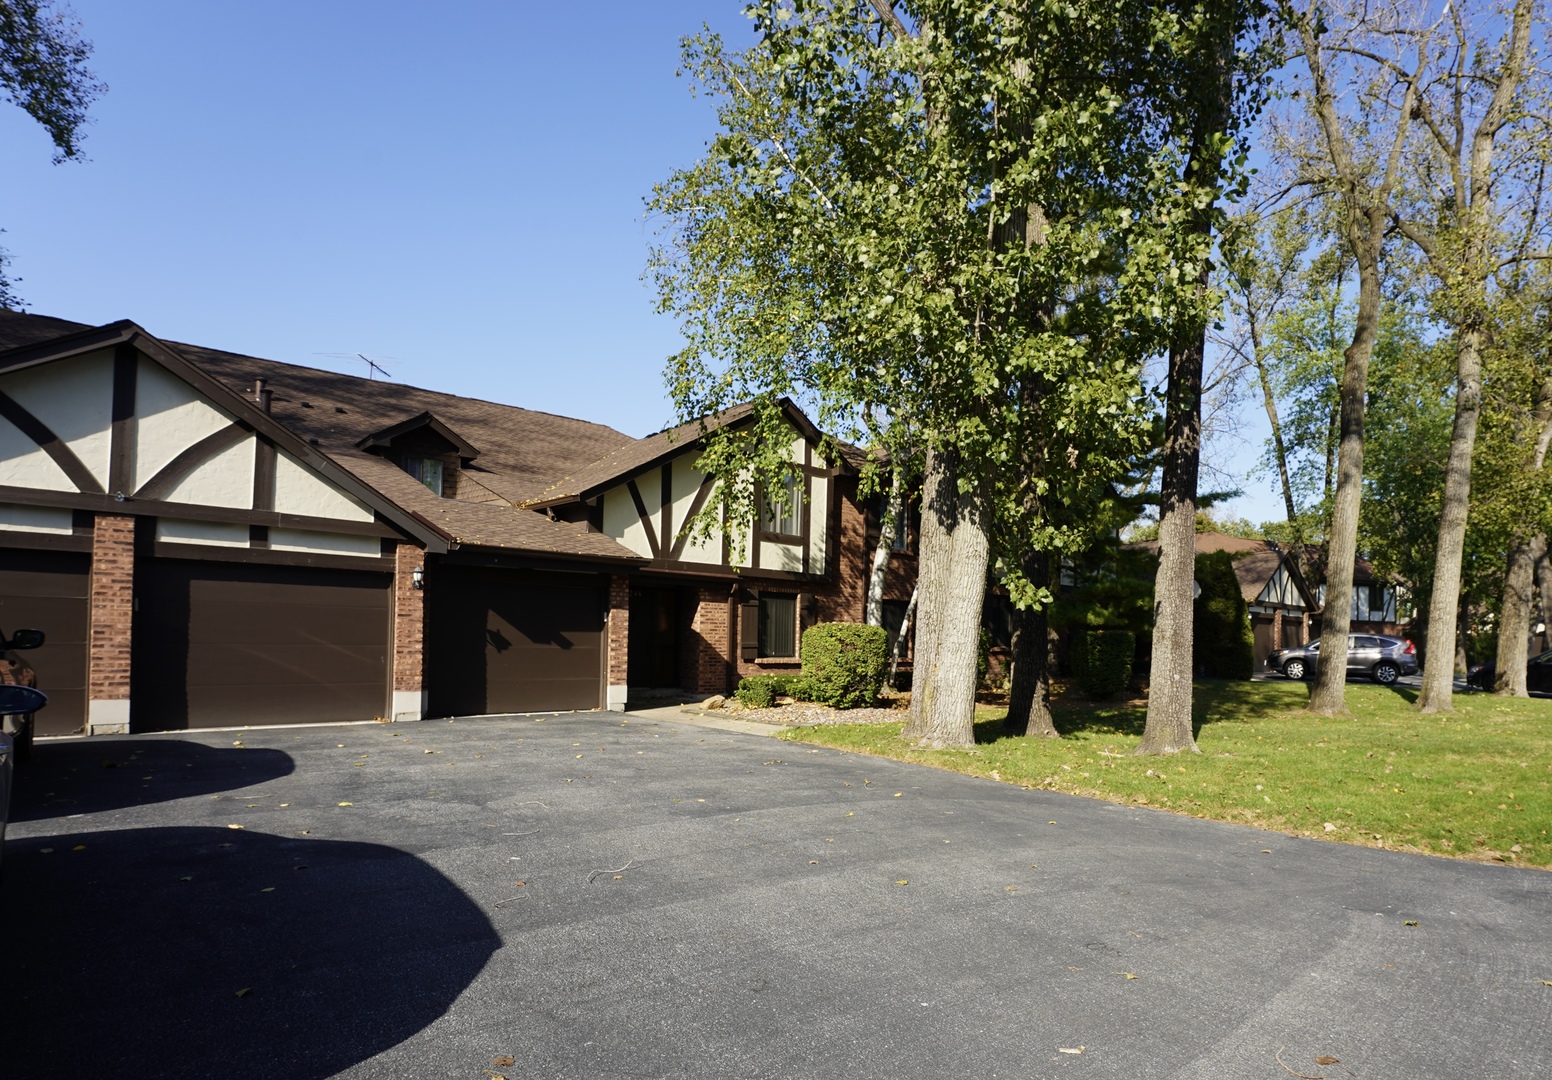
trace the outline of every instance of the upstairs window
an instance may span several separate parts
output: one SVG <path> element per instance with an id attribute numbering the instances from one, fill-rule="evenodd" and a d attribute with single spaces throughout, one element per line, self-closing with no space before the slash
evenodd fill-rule
<path id="1" fill-rule="evenodd" d="M 405 459 L 405 470 L 438 496 L 442 496 L 443 492 L 444 462 L 438 459 L 408 455 Z"/>
<path id="2" fill-rule="evenodd" d="M 762 507 L 761 526 L 763 532 L 770 535 L 794 538 L 801 536 L 804 489 L 804 478 L 801 474 L 789 473 L 784 478 L 782 487 L 769 494 Z"/>

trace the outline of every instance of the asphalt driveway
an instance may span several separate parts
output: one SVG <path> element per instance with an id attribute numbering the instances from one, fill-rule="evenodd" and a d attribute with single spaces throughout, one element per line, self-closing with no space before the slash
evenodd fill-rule
<path id="1" fill-rule="evenodd" d="M 1337 846 L 644 717 L 563 716 L 42 742 L 20 785 L 0 890 L 0 1068 L 7 1077 L 581 1077 L 1201 1077 L 1543 1077 L 1552 1067 L 1552 874 Z"/>

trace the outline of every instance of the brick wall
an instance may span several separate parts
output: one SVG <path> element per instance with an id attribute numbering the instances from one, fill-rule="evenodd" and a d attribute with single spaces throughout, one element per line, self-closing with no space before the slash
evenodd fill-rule
<path id="1" fill-rule="evenodd" d="M 419 692 L 424 688 L 425 656 L 424 645 L 424 592 L 413 587 L 413 573 L 416 567 L 423 565 L 424 552 L 413 544 L 401 543 L 395 549 L 393 644 L 393 688 L 395 692 Z"/>
<path id="2" fill-rule="evenodd" d="M 732 689 L 730 685 L 729 588 L 711 586 L 697 589 L 687 650 L 693 659 L 693 683 L 687 687 L 705 694 L 726 694 Z"/>
<path id="3" fill-rule="evenodd" d="M 130 697 L 131 657 L 131 631 L 133 619 L 135 518 L 128 516 L 98 514 L 96 518 L 93 539 L 89 608 L 90 617 L 88 673 L 88 701 L 128 701 Z"/>

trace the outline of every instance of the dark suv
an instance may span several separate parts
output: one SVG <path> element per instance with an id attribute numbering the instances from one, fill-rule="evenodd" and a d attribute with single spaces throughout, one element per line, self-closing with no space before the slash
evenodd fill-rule
<path id="1" fill-rule="evenodd" d="M 1418 670 L 1415 645 L 1410 641 L 1387 636 L 1360 633 L 1349 635 L 1346 659 L 1347 674 L 1368 676 L 1381 685 L 1392 685 L 1400 676 L 1415 674 Z M 1291 679 L 1302 679 L 1316 670 L 1320 655 L 1321 641 L 1316 639 L 1303 646 L 1273 651 L 1267 658 L 1267 667 Z"/>

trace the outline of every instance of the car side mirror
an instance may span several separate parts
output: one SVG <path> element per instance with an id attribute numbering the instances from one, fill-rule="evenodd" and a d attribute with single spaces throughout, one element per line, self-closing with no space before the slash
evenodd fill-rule
<path id="1" fill-rule="evenodd" d="M 27 650 L 39 648 L 45 643 L 45 633 L 35 629 L 19 629 L 0 647 L 13 650 Z"/>
<path id="2" fill-rule="evenodd" d="M 34 712 L 46 705 L 48 700 L 47 695 L 31 687 L 11 684 L 0 685 L 0 714 L 25 714 Z"/>

